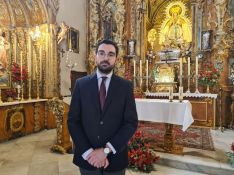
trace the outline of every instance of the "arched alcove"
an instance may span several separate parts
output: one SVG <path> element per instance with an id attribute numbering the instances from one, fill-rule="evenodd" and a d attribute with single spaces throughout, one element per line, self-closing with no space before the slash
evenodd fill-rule
<path id="1" fill-rule="evenodd" d="M 58 8 L 58 1 L 56 0 L 47 1 L 41 0 L 13 0 L 9 1 L 5 0 L 0 0 L 0 6 L 1 10 L 0 15 L 0 20 L 1 38 L 8 44 L 8 48 L 5 47 L 7 63 L 6 71 L 8 80 L 0 84 L 0 89 L 14 87 L 14 82 L 11 81 L 12 65 L 13 63 L 17 63 L 21 67 L 25 67 L 28 73 L 28 80 L 20 83 L 23 88 L 23 93 L 26 98 L 47 98 L 59 95 L 59 79 L 58 68 L 59 62 L 57 58 L 57 49 L 56 36 L 57 30 L 55 22 L 55 18 Z"/>

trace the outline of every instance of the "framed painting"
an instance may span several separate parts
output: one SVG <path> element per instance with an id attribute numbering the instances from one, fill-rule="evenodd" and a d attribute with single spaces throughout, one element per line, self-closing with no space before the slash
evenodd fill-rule
<path id="1" fill-rule="evenodd" d="M 207 30 L 209 31 L 202 31 L 202 35 L 201 40 L 202 38 L 201 43 L 201 49 L 205 51 L 206 50 L 210 50 L 212 47 L 212 30 Z"/>
<path id="2" fill-rule="evenodd" d="M 11 79 L 10 74 L 11 76 L 11 67 L 10 50 L 10 45 L 7 39 L 6 33 L 4 32 L 0 29 L 0 89 L 9 88 L 10 88 Z"/>
<path id="3" fill-rule="evenodd" d="M 70 51 L 77 53 L 79 53 L 79 31 L 74 28 L 70 27 L 67 34 L 67 50 Z"/>

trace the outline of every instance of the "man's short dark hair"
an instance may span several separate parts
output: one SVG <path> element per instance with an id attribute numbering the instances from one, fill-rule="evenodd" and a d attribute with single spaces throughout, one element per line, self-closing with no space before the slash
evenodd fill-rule
<path id="1" fill-rule="evenodd" d="M 96 54 L 98 51 L 98 49 L 101 44 L 109 44 L 114 46 L 116 51 L 116 58 L 118 55 L 119 49 L 117 45 L 114 41 L 105 39 L 100 41 L 99 41 L 96 48 Z"/>

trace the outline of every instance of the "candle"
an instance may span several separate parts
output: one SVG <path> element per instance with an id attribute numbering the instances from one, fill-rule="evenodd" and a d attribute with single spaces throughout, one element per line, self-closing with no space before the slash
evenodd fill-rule
<path id="1" fill-rule="evenodd" d="M 31 98 L 31 65 L 32 51 L 31 38 L 29 34 L 28 41 L 28 64 L 27 62 L 28 66 L 27 64 L 28 74 L 28 89 L 29 87 L 28 92 L 28 96 L 30 100 Z"/>
<path id="2" fill-rule="evenodd" d="M 188 57 L 188 76 L 190 76 L 190 57 Z"/>
<path id="3" fill-rule="evenodd" d="M 148 89 L 148 80 L 149 76 L 148 73 L 149 75 L 148 68 L 148 60 L 146 60 L 146 85 Z"/>
<path id="4" fill-rule="evenodd" d="M 135 78 L 136 74 L 136 62 L 137 61 L 133 60 L 133 75 Z"/>
<path id="5" fill-rule="evenodd" d="M 148 72 L 149 74 L 148 69 L 148 60 L 146 60 L 146 76 L 148 80 Z"/>
<path id="6" fill-rule="evenodd" d="M 182 60 L 184 59 L 182 58 L 180 58 L 180 76 L 182 76 L 183 69 L 182 65 L 183 66 Z"/>
<path id="7" fill-rule="evenodd" d="M 198 75 L 198 57 L 196 55 L 196 75 Z"/>
<path id="8" fill-rule="evenodd" d="M 140 78 L 142 78 L 142 60 L 140 60 Z"/>

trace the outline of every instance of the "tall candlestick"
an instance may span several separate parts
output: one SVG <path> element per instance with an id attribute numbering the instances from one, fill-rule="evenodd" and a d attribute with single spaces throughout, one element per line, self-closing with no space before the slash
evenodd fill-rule
<path id="1" fill-rule="evenodd" d="M 142 60 L 140 60 L 140 79 L 142 76 Z"/>
<path id="2" fill-rule="evenodd" d="M 149 70 L 148 66 L 149 66 L 148 60 L 146 60 L 146 92 L 149 92 L 148 88 L 149 74 Z"/>
<path id="3" fill-rule="evenodd" d="M 169 99 L 171 103 L 173 99 L 173 87 L 169 87 Z"/>
<path id="4" fill-rule="evenodd" d="M 21 100 L 24 100 L 23 93 L 23 53 L 21 50 L 20 55 L 20 65 L 21 71 L 20 69 L 21 81 Z"/>
<path id="5" fill-rule="evenodd" d="M 31 38 L 29 35 L 28 40 L 28 64 L 27 62 L 28 66 L 27 64 L 28 74 L 28 89 L 29 87 L 28 92 L 28 98 L 31 99 L 31 66 L 32 52 Z"/>
<path id="6" fill-rule="evenodd" d="M 181 85 L 179 88 L 179 101 L 182 102 L 183 100 L 183 87 Z"/>
<path id="7" fill-rule="evenodd" d="M 148 60 L 146 60 L 146 76 L 148 80 L 148 72 L 149 74 L 148 69 Z"/>
<path id="8" fill-rule="evenodd" d="M 196 76 L 198 76 L 198 57 L 196 55 Z"/>
<path id="9" fill-rule="evenodd" d="M 39 64 L 40 68 L 40 82 L 42 82 L 42 46 L 40 46 L 40 52 L 39 59 L 40 63 L 39 61 L 40 66 Z"/>
<path id="10" fill-rule="evenodd" d="M 188 77 L 190 74 L 190 57 L 188 57 Z"/>
<path id="11" fill-rule="evenodd" d="M 182 68 L 183 64 L 182 62 L 183 58 L 180 58 L 180 76 L 182 76 L 183 70 L 183 66 Z"/>
<path id="12" fill-rule="evenodd" d="M 142 60 L 140 60 L 140 88 L 142 85 Z"/>
<path id="13" fill-rule="evenodd" d="M 136 73 L 136 62 L 137 61 L 133 60 L 133 75 L 135 79 Z"/>
<path id="14" fill-rule="evenodd" d="M 20 69 L 21 81 L 21 85 L 23 80 L 22 74 L 23 76 L 23 54 L 21 50 L 20 55 Z"/>

